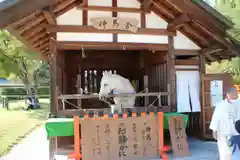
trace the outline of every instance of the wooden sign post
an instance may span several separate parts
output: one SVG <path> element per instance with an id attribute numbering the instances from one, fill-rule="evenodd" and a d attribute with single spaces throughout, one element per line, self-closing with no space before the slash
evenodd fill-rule
<path id="1" fill-rule="evenodd" d="M 169 116 L 168 119 L 170 133 L 173 150 L 176 155 L 177 156 L 182 157 L 191 155 L 190 154 L 190 152 L 188 146 L 187 138 L 184 126 L 184 121 L 183 116 Z"/>
<path id="2" fill-rule="evenodd" d="M 137 28 L 138 22 L 138 20 L 130 18 L 126 19 L 127 18 L 110 17 L 98 17 L 96 18 L 92 18 L 91 21 L 94 28 L 104 30 L 122 30 L 129 31 L 135 33 L 138 31 L 138 26 Z"/>

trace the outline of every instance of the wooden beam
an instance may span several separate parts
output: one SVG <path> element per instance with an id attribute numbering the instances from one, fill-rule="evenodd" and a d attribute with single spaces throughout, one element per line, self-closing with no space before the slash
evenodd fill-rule
<path id="1" fill-rule="evenodd" d="M 213 32 L 212 32 L 200 24 L 201 23 L 196 22 L 195 24 L 202 29 L 210 36 L 212 37 L 217 41 L 221 43 L 225 46 L 230 50 L 232 50 L 232 51 L 236 56 L 240 56 L 240 53 L 233 48 L 229 42 L 225 39 L 223 38 L 226 36 L 222 37 L 220 36 Z"/>
<path id="2" fill-rule="evenodd" d="M 42 50 L 41 49 L 42 53 L 45 53 L 49 51 L 49 48 L 46 48 Z"/>
<path id="3" fill-rule="evenodd" d="M 179 56 L 187 55 L 191 55 L 196 56 L 200 54 L 200 50 L 196 50 L 186 49 L 175 49 L 174 55 Z"/>
<path id="4" fill-rule="evenodd" d="M 176 30 L 180 27 L 179 26 L 183 25 L 183 24 L 191 21 L 191 20 L 187 14 L 185 13 L 182 14 L 175 19 L 169 23 L 167 29 L 170 30 Z"/>
<path id="5" fill-rule="evenodd" d="M 22 34 L 21 35 L 27 39 L 34 36 L 36 34 L 43 31 L 44 30 L 46 29 L 40 26 L 42 25 L 37 25 L 39 26 L 35 26 L 35 27 L 30 29 L 26 31 Z M 43 24 L 46 25 L 47 25 L 47 23 Z"/>
<path id="6" fill-rule="evenodd" d="M 121 7 L 116 7 L 100 6 L 96 6 L 92 5 L 90 6 L 86 6 L 88 7 L 81 6 L 77 7 L 77 9 L 91 11 L 103 11 L 118 12 L 134 13 L 141 13 L 146 12 L 142 10 L 137 8 L 133 8 Z"/>
<path id="7" fill-rule="evenodd" d="M 149 12 L 152 5 L 153 5 L 153 1 L 151 0 L 141 0 L 141 7 L 140 7 L 143 11 L 148 12 Z"/>
<path id="8" fill-rule="evenodd" d="M 29 42 L 34 43 L 48 34 L 44 33 L 46 32 L 41 32 L 39 33 L 33 37 L 29 39 L 27 39 Z"/>
<path id="9" fill-rule="evenodd" d="M 49 7 L 43 9 L 43 13 L 49 24 L 57 24 L 56 19 L 54 15 L 54 14 L 53 10 Z"/>
<path id="10" fill-rule="evenodd" d="M 79 5 L 80 3 L 81 5 L 81 1 L 73 1 L 75 2 L 68 4 L 70 5 L 65 6 L 60 10 L 56 12 L 55 13 L 55 8 L 54 10 L 55 16 L 58 17 L 70 10 Z M 61 4 L 65 2 L 69 2 L 64 0 Z"/>
<path id="11" fill-rule="evenodd" d="M 33 20 L 28 23 L 27 23 L 22 27 L 19 29 L 18 29 L 20 34 L 22 34 L 27 30 L 33 27 L 42 22 L 45 18 L 42 14 L 41 16 Z"/>
<path id="12" fill-rule="evenodd" d="M 156 2 L 153 2 L 154 6 L 153 4 L 152 9 L 155 13 L 157 10 L 161 11 L 162 15 L 163 14 L 170 19 L 173 20 L 175 19 L 175 17 L 172 12 L 168 10 L 170 9 L 165 8 L 167 7 L 165 6 L 161 3 L 160 2 L 160 1 Z"/>
<path id="13" fill-rule="evenodd" d="M 193 65 L 197 65 L 198 67 L 199 63 L 199 60 L 193 59 L 190 60 L 186 59 L 188 60 L 182 59 L 176 59 L 175 61 L 175 65 L 188 65 L 192 66 Z"/>
<path id="14" fill-rule="evenodd" d="M 207 55 L 205 54 L 213 54 L 217 52 L 223 51 L 225 49 L 217 48 L 205 48 L 200 51 L 201 53 L 201 54 Z"/>
<path id="15" fill-rule="evenodd" d="M 86 33 L 107 33 L 124 34 L 134 34 L 149 35 L 153 35 L 172 36 L 176 36 L 176 31 L 169 31 L 165 29 L 161 29 L 145 28 L 139 28 L 137 32 L 135 33 L 126 31 L 116 30 L 100 30 L 95 28 L 91 26 L 83 26 L 65 25 L 48 25 L 46 26 L 42 26 L 45 27 L 47 30 L 47 32 L 69 32 Z"/>
<path id="16" fill-rule="evenodd" d="M 219 59 L 214 56 L 209 54 L 205 54 L 204 56 L 212 62 L 219 61 Z"/>
<path id="17" fill-rule="evenodd" d="M 38 47 L 37 48 L 38 50 L 42 50 L 48 48 L 49 48 L 49 42 L 46 42 L 42 44 Z"/>
<path id="18" fill-rule="evenodd" d="M 209 30 L 204 26 L 201 25 L 203 24 L 201 24 L 196 21 L 194 21 L 194 24 L 200 28 L 210 36 L 212 37 L 217 41 L 223 44 L 224 46 L 226 43 L 226 42 L 222 37 L 218 36 L 214 33 Z"/>
<path id="19" fill-rule="evenodd" d="M 222 51 L 224 49 L 216 48 L 204 48 L 206 49 L 202 49 L 200 52 L 200 53 L 212 62 L 213 61 L 219 61 L 219 58 L 211 54 L 215 54 L 214 53 Z"/>
<path id="20" fill-rule="evenodd" d="M 214 16 L 210 14 L 205 10 L 197 5 L 193 2 L 188 0 L 183 1 L 179 0 L 168 0 L 168 2 L 175 6 L 179 8 L 183 11 L 188 13 L 190 15 L 197 21 L 201 22 L 206 28 L 211 29 L 215 32 L 219 34 L 220 35 L 224 35 L 225 33 L 225 31 L 221 26 Z"/>
<path id="21" fill-rule="evenodd" d="M 156 14 L 160 16 L 170 23 L 172 22 L 170 20 L 174 21 L 176 17 L 174 15 L 169 9 L 166 9 L 168 8 L 159 1 L 157 2 L 153 2 L 154 6 L 153 4 L 152 10 L 156 13 L 158 13 L 158 10 L 160 10 L 162 15 Z M 201 41 L 201 43 L 200 44 L 205 46 L 209 47 L 210 45 L 206 38 L 204 37 L 191 27 L 189 24 L 185 23 L 184 23 L 183 27 L 184 27 L 186 31 L 185 32 L 189 33 L 195 37 L 197 37 L 194 39 L 197 39 Z M 193 38 L 192 36 L 191 40 L 198 44 L 200 43 L 195 41 Z M 166 19 L 166 18 L 162 16 L 164 15 L 169 19 Z M 184 19 L 184 16 L 183 17 Z"/>
<path id="22" fill-rule="evenodd" d="M 202 43 L 205 47 L 206 46 L 210 47 L 211 46 L 207 39 L 201 35 L 198 31 L 194 30 L 190 25 L 185 23 L 183 26 L 185 29 L 185 31 L 194 36 L 201 41 L 201 45 Z"/>
<path id="23" fill-rule="evenodd" d="M 42 12 L 40 11 L 42 10 L 39 10 L 35 12 L 29 15 L 28 15 L 21 19 L 11 24 L 13 27 L 13 28 L 17 28 L 22 25 L 23 25 L 32 20 L 35 19 L 40 16 Z"/>
<path id="24" fill-rule="evenodd" d="M 20 0 L 22 1 L 18 1 L 12 6 L 0 11 L 0 28 L 3 28 L 10 24 L 11 24 L 18 21 L 23 18 L 34 13 L 35 12 L 47 6 L 52 5 L 56 2 L 52 0 L 40 0 L 42 1 L 36 0 Z"/>
<path id="25" fill-rule="evenodd" d="M 139 43 L 126 43 L 106 42 L 78 42 L 60 41 L 62 42 L 58 42 L 57 47 L 59 49 L 79 50 L 81 50 L 83 46 L 84 49 L 90 49 L 109 50 L 145 50 L 143 49 L 149 50 L 160 51 L 164 51 L 168 50 L 168 44 L 157 44 Z"/>
<path id="26" fill-rule="evenodd" d="M 32 44 L 34 48 L 35 47 L 36 48 L 44 43 L 49 41 L 49 37 L 45 37 L 41 39 L 36 42 L 37 43 Z"/>
<path id="27" fill-rule="evenodd" d="M 53 12 L 55 13 L 59 12 L 65 8 L 65 7 L 70 5 L 76 1 L 77 0 L 63 0 L 65 1 L 61 1 L 61 3 L 55 4 L 53 8 L 54 9 Z"/>

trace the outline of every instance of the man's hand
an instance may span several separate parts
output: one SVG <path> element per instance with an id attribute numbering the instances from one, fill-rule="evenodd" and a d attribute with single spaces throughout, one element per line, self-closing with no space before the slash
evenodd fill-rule
<path id="1" fill-rule="evenodd" d="M 218 136 L 217 134 L 217 131 L 213 131 L 213 137 L 216 141 Z"/>

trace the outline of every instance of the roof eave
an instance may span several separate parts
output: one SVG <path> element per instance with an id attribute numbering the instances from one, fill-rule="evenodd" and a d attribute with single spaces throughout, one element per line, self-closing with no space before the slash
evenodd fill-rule
<path id="1" fill-rule="evenodd" d="M 221 23 L 225 29 L 231 29 L 234 25 L 234 23 L 232 21 L 228 19 L 215 9 L 213 8 L 208 4 L 202 0 L 191 0 L 198 5 L 206 11 L 208 12 L 215 17 L 215 19 Z"/>

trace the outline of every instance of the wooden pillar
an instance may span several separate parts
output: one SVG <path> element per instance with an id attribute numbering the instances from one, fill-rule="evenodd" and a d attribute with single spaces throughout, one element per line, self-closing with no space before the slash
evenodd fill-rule
<path id="1" fill-rule="evenodd" d="M 113 42 L 118 42 L 118 34 L 113 34 Z M 117 0 L 112 0 L 112 7 L 117 7 Z M 112 17 L 117 17 L 118 15 L 118 13 L 114 11 L 112 13 Z"/>
<path id="2" fill-rule="evenodd" d="M 202 134 L 200 136 L 200 138 L 204 138 L 204 134 L 206 133 L 204 118 L 203 117 L 205 112 L 203 107 L 204 105 L 204 97 L 205 99 L 204 92 L 204 77 L 206 69 L 205 68 L 206 61 L 205 60 L 205 56 L 202 54 L 200 54 L 199 57 L 199 61 L 200 61 L 199 65 L 200 79 L 200 98 L 199 96 L 201 106 L 200 121 L 200 126 L 199 130 L 203 132 L 198 134 Z"/>
<path id="3" fill-rule="evenodd" d="M 50 61 L 49 59 L 50 65 L 50 81 L 51 91 L 50 106 L 50 110 L 51 114 L 56 116 L 57 115 L 58 107 L 58 100 L 57 79 L 57 56 L 57 47 L 56 42 L 57 44 L 56 38 L 56 34 L 51 34 L 50 41 L 49 46 L 50 44 Z M 49 156 L 50 160 L 54 160 L 55 159 L 54 156 L 57 151 L 57 137 L 51 137 L 49 140 Z"/>
<path id="4" fill-rule="evenodd" d="M 167 63 L 167 68 L 168 72 L 167 74 L 168 86 L 168 90 L 170 93 L 170 98 L 169 96 L 170 102 L 169 106 L 170 105 L 172 113 L 177 111 L 176 94 L 176 73 L 175 66 L 174 45 L 174 37 L 172 36 L 168 36 L 168 46 Z"/>
<path id="5" fill-rule="evenodd" d="M 51 101 L 50 99 L 51 105 L 49 106 L 51 106 L 50 110 L 51 114 L 56 115 L 57 115 L 58 107 L 58 98 L 57 81 L 57 50 L 56 46 L 57 48 L 56 34 L 52 34 L 50 38 L 50 51 L 51 55 L 50 56 L 50 74 L 51 90 Z"/>
<path id="6" fill-rule="evenodd" d="M 205 60 L 205 56 L 201 54 L 200 54 L 199 58 L 200 56 L 200 60 L 199 69 L 201 74 L 205 74 L 205 64 L 206 64 Z"/>

